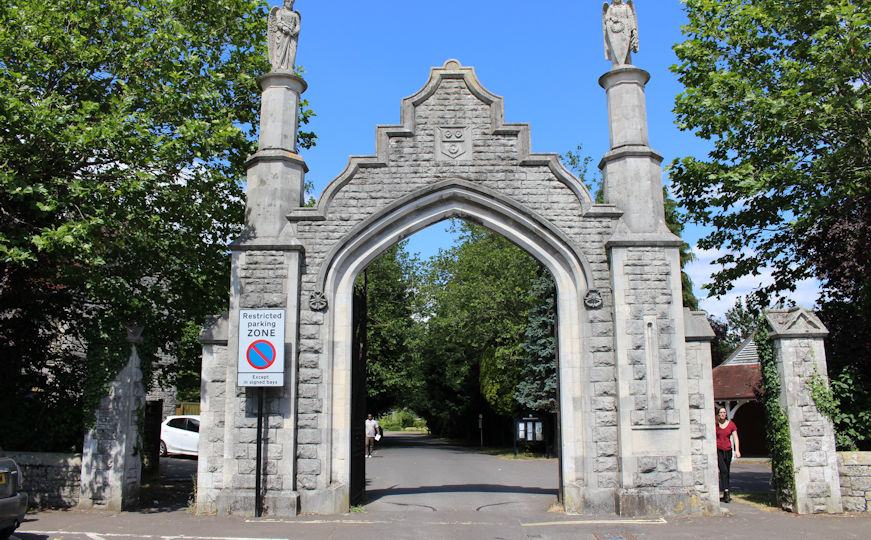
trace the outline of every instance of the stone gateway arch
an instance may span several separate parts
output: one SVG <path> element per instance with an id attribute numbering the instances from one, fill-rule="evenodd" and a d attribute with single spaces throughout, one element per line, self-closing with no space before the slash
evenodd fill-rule
<path id="1" fill-rule="evenodd" d="M 479 83 L 472 68 L 450 60 L 432 70 L 421 91 L 401 101 L 401 124 L 377 127 L 376 155 L 351 158 L 345 170 L 329 184 L 314 208 L 302 207 L 305 163 L 296 152 L 296 112 L 305 81 L 286 71 L 274 71 L 259 78 L 263 93 L 259 150 L 248 161 L 246 232 L 232 244 L 232 283 L 229 312 L 211 321 L 203 331 L 202 403 L 197 498 L 198 512 L 253 514 L 255 507 L 258 393 L 263 392 L 262 513 L 279 516 L 306 512 L 332 514 L 348 511 L 352 496 L 356 455 L 352 450 L 352 416 L 353 283 L 358 274 L 386 248 L 428 226 L 452 216 L 480 224 L 512 240 L 548 268 L 557 283 L 561 454 L 560 489 L 567 512 L 633 515 L 712 512 L 718 507 L 710 352 L 712 334 L 703 315 L 682 308 L 679 240 L 665 227 L 659 155 L 648 146 L 644 90 L 649 74 L 619 61 L 600 79 L 609 107 L 611 151 L 602 159 L 605 204 L 596 204 L 587 189 L 551 154 L 531 154 L 529 125 L 505 123 L 503 101 Z M 243 314 L 281 313 L 277 365 L 284 375 L 266 388 L 243 387 L 241 370 L 250 347 Z"/>

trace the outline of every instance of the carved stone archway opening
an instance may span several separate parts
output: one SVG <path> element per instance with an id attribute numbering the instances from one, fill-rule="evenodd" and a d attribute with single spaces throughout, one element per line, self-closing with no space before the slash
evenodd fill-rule
<path id="1" fill-rule="evenodd" d="M 378 255 L 398 241 L 436 222 L 450 218 L 459 218 L 487 227 L 512 241 L 545 266 L 554 278 L 557 288 L 560 356 L 559 375 L 561 391 L 570 396 L 590 396 L 590 391 L 583 391 L 583 373 L 592 367 L 583 365 L 583 336 L 591 331 L 590 315 L 582 303 L 589 290 L 589 266 L 566 238 L 541 218 L 498 194 L 461 180 L 449 180 L 402 199 L 361 224 L 334 248 L 322 269 L 323 291 L 333 307 L 323 331 L 332 345 L 327 362 L 332 365 L 330 429 L 330 481 L 333 486 L 350 485 L 351 457 L 351 373 L 352 343 L 353 287 L 357 276 Z M 590 399 L 562 400 L 560 409 L 562 450 L 561 475 L 566 499 L 578 501 L 583 478 L 593 473 L 594 462 L 588 458 L 595 453 L 589 423 L 583 419 L 590 414 Z"/>

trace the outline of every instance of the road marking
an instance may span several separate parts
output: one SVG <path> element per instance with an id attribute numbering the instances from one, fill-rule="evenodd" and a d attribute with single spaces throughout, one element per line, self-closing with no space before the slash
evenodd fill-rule
<path id="1" fill-rule="evenodd" d="M 388 520 L 310 520 L 274 519 L 250 518 L 245 520 L 246 523 L 270 523 L 293 524 L 326 525 L 376 525 L 391 524 L 395 522 Z M 478 521 L 472 522 L 448 521 L 424 521 L 419 524 L 427 526 L 451 526 L 455 525 L 462 526 L 493 526 L 504 525 L 504 523 Z"/>
<path id="2" fill-rule="evenodd" d="M 250 518 L 245 520 L 246 523 L 270 523 L 293 524 L 324 524 L 328 525 L 333 524 L 348 524 L 355 525 L 378 524 L 389 524 L 393 521 L 363 520 L 303 520 L 256 518 Z"/>
<path id="3" fill-rule="evenodd" d="M 287 540 L 287 538 L 266 538 L 244 537 L 218 537 L 198 536 L 176 535 L 157 535 L 122 533 L 100 533 L 84 531 L 47 531 L 29 530 L 17 529 L 19 533 L 38 535 L 80 535 L 85 536 L 94 540 L 103 540 L 106 538 L 135 538 L 148 539 L 173 540 Z"/>
<path id="4" fill-rule="evenodd" d="M 528 523 L 522 523 L 521 526 L 526 527 L 545 526 L 568 525 L 627 525 L 631 524 L 648 525 L 668 524 L 664 518 L 657 518 L 655 519 L 625 519 L 603 520 L 585 520 L 563 521 Z"/>

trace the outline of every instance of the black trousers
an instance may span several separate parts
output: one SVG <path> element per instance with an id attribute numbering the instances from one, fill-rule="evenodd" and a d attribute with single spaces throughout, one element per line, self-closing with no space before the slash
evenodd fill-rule
<path id="1" fill-rule="evenodd" d="M 727 450 L 717 449 L 719 476 L 719 485 L 721 491 L 730 491 L 730 469 L 732 458 L 732 450 Z"/>

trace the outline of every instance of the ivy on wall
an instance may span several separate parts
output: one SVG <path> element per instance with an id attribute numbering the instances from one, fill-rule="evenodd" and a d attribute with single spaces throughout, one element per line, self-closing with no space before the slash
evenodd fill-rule
<path id="1" fill-rule="evenodd" d="M 764 390 L 762 401 L 766 416 L 765 436 L 769 448 L 772 472 L 772 481 L 778 503 L 782 508 L 790 510 L 794 508 L 795 496 L 795 476 L 788 420 L 780 400 L 781 392 L 780 378 L 777 367 L 773 342 L 767 322 L 759 326 L 754 338 L 757 348 L 762 369 L 762 383 Z"/>
<path id="2" fill-rule="evenodd" d="M 836 441 L 837 451 L 856 451 L 860 449 L 859 444 L 868 442 L 871 422 L 871 398 L 858 381 L 858 377 L 853 369 L 845 369 L 828 381 L 814 366 L 814 375 L 806 382 L 816 409 L 833 423 Z M 849 402 L 844 406 L 843 401 Z"/>

